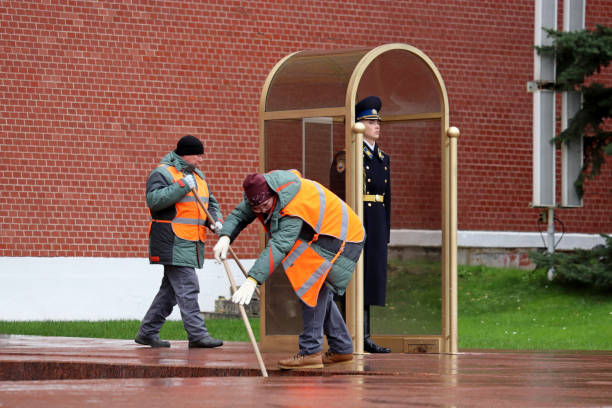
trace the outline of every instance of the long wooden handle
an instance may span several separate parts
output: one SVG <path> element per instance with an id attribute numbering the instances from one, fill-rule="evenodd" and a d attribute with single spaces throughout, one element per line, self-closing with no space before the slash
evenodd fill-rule
<path id="1" fill-rule="evenodd" d="M 200 206 L 204 211 L 210 223 L 214 224 L 215 222 L 212 216 L 205 206 L 201 199 L 197 194 L 195 188 L 192 188 L 192 192 L 197 201 Z M 249 276 L 246 270 L 239 260 L 237 256 L 233 250 L 230 245 L 229 251 L 245 277 L 245 278 Z M 261 297 L 260 291 L 258 287 L 256 287 L 256 293 Z"/>
<path id="2" fill-rule="evenodd" d="M 229 251 L 233 258 L 236 263 L 242 272 L 245 277 L 248 277 L 248 274 L 246 270 L 242 264 L 239 260 L 233 249 L 230 245 L 229 250 Z M 259 294 L 259 288 L 255 288 L 257 289 L 257 293 Z"/>
<path id="3" fill-rule="evenodd" d="M 256 355 L 261 372 L 263 377 L 268 377 L 267 371 L 260 352 L 253 332 L 245 310 L 244 306 L 239 304 L 238 306 L 243 321 Z M 210 223 L 214 223 L 214 220 L 195 190 L 196 189 L 192 189 L 193 194 L 200 206 L 204 211 Z M 236 292 L 236 286 L 228 264 L 226 260 L 223 260 L 223 264 L 227 274 L 230 284 L 232 290 L 232 294 Z M 230 246 L 230 249 L 232 255 L 245 275 L 246 277 L 246 272 L 241 265 Z"/>
<path id="4" fill-rule="evenodd" d="M 238 305 L 240 312 L 241 316 L 246 328 L 253 347 L 260 367 L 261 372 L 263 377 L 268 377 L 268 375 L 262 358 L 255 338 L 249 321 L 244 307 L 244 306 L 240 304 Z M 236 287 L 229 267 L 225 259 L 223 262 L 232 289 L 232 293 L 236 292 Z"/>

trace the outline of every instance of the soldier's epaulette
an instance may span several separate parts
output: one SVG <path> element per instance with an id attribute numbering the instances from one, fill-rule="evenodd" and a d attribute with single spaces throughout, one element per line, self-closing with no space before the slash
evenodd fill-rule
<path id="1" fill-rule="evenodd" d="M 378 149 L 378 155 L 381 160 L 384 160 L 385 153 L 379 148 Z"/>
<path id="2" fill-rule="evenodd" d="M 373 157 L 373 154 L 370 149 L 368 149 L 364 144 L 363 149 L 363 151 L 366 156 L 370 159 L 374 158 Z"/>

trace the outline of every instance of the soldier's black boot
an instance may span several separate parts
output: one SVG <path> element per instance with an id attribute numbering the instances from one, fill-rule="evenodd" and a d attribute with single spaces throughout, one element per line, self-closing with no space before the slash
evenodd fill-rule
<path id="1" fill-rule="evenodd" d="M 364 351 L 371 353 L 390 353 L 391 351 L 389 348 L 383 347 L 377 345 L 371 340 L 370 335 L 370 310 L 369 306 L 364 306 Z"/>

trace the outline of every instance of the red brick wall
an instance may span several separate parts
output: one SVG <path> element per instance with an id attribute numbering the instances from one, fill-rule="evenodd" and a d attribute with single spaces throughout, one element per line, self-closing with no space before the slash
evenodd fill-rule
<path id="1" fill-rule="evenodd" d="M 0 256 L 71 256 L 146 257 L 147 212 L 144 203 L 144 185 L 147 174 L 184 134 L 191 133 L 205 140 L 208 163 L 204 171 L 226 214 L 241 197 L 240 182 L 258 166 L 258 102 L 265 77 L 279 59 L 297 50 L 371 47 L 394 42 L 408 43 L 422 50 L 435 62 L 443 77 L 449 94 L 451 124 L 459 127 L 459 229 L 536 231 L 537 210 L 531 208 L 531 95 L 525 92 L 525 83 L 533 77 L 533 1 L 415 1 L 230 1 L 29 1 L 0 2 L 0 157 Z M 600 178 L 587 184 L 584 209 L 556 211 L 569 232 L 612 232 L 612 165 L 608 164 Z M 592 28 L 596 23 L 612 26 L 612 4 L 607 0 L 587 0 L 587 27 Z M 255 255 L 255 226 L 236 243 L 239 255 Z"/>

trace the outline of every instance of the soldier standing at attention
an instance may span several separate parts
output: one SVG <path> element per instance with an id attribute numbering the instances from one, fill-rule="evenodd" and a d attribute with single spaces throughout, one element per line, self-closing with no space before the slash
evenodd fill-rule
<path id="1" fill-rule="evenodd" d="M 363 168 L 364 172 L 363 193 L 364 225 L 366 232 L 364 254 L 364 351 L 372 353 L 389 353 L 391 349 L 376 345 L 370 338 L 370 305 L 385 306 L 387 273 L 387 246 L 390 240 L 390 223 L 391 201 L 390 174 L 390 163 L 389 156 L 380 149 L 377 143 L 380 137 L 380 118 L 379 114 L 382 103 L 379 97 L 369 96 L 357 103 L 355 107 L 355 121 L 363 123 L 366 129 L 364 134 L 363 147 Z"/>

